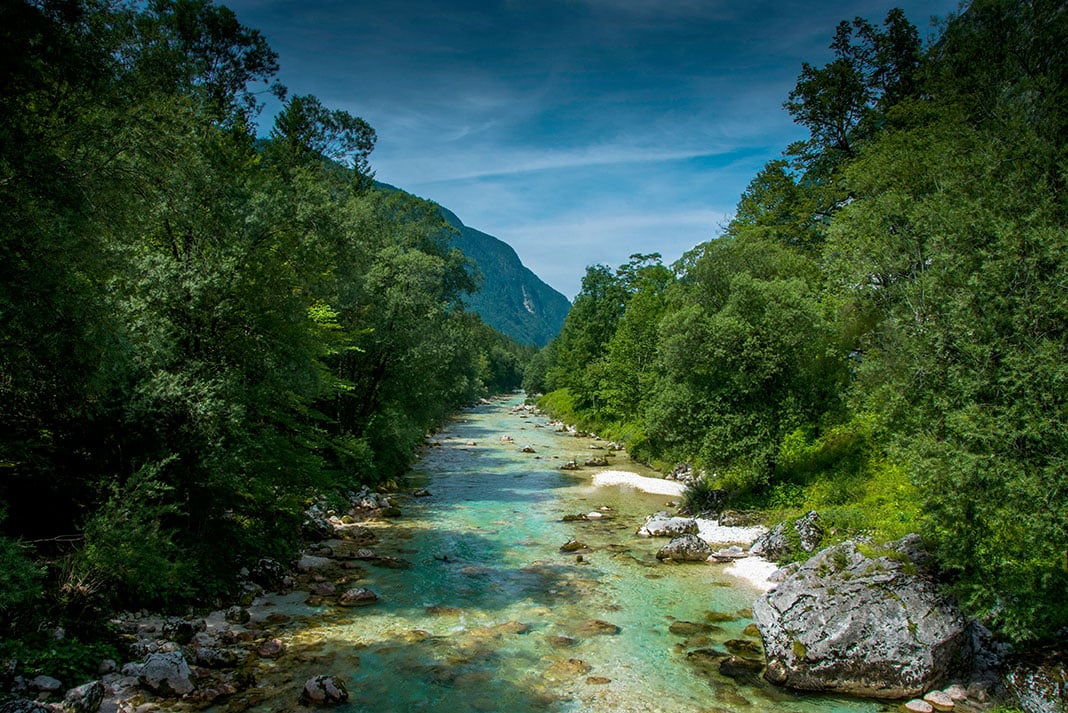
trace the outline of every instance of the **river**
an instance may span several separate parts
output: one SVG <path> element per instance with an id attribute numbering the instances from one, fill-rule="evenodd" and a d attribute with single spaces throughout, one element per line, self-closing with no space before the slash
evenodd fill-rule
<path id="1" fill-rule="evenodd" d="M 760 640 L 745 631 L 757 591 L 743 580 L 724 574 L 724 565 L 659 563 L 654 554 L 664 542 L 635 536 L 646 515 L 667 508 L 668 496 L 646 494 L 625 486 L 593 487 L 593 467 L 570 473 L 559 468 L 563 462 L 605 455 L 598 442 L 555 432 L 543 417 L 514 413 L 520 395 L 465 411 L 435 437 L 405 485 L 429 490 L 432 495 L 403 502 L 404 517 L 372 524 L 381 539 L 375 551 L 412 562 L 411 569 L 368 568 L 352 580 L 380 594 L 380 603 L 357 609 L 307 607 L 299 593 L 270 602 L 295 620 L 284 636 L 289 653 L 257 674 L 264 682 L 241 706 L 260 711 L 292 710 L 304 679 L 319 672 L 339 676 L 347 684 L 351 700 L 338 711 L 510 711 L 618 711 L 667 712 L 756 711 L 811 713 L 877 712 L 879 703 L 792 694 L 767 684 L 756 674 L 739 680 L 722 675 L 701 652 Z M 650 475 L 621 454 L 613 456 L 612 469 Z M 588 545 L 586 553 L 563 553 L 559 547 L 573 537 Z M 604 518 L 564 522 L 565 514 L 603 512 Z"/>

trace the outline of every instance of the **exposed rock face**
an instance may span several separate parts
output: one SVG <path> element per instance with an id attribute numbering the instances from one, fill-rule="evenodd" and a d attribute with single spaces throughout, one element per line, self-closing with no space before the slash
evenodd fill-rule
<path id="1" fill-rule="evenodd" d="M 1020 709 L 1027 713 L 1068 713 L 1068 669 L 1062 657 L 1054 654 L 1044 654 L 1013 662 L 1008 666 L 1003 678 L 1004 686 L 1012 695 Z"/>
<path id="2" fill-rule="evenodd" d="M 752 555 L 764 557 L 770 560 L 777 560 L 786 554 L 789 550 L 789 545 L 785 536 L 785 523 L 780 522 L 767 532 L 759 537 L 752 545 L 748 551 Z"/>
<path id="3" fill-rule="evenodd" d="M 823 535 L 823 527 L 819 524 L 820 516 L 816 511 L 811 511 L 794 522 L 794 526 L 798 533 L 800 540 L 801 549 L 806 552 L 814 552 L 818 546 Z"/>
<path id="4" fill-rule="evenodd" d="M 938 592 L 936 584 L 923 573 L 917 536 L 909 536 L 891 545 L 890 555 L 871 559 L 859 552 L 852 541 L 819 552 L 784 580 L 778 587 L 759 598 L 754 605 L 754 618 L 763 640 L 767 658 L 766 678 L 775 683 L 803 690 L 828 691 L 875 698 L 903 698 L 921 695 L 966 663 L 971 654 L 970 628 L 958 608 Z"/>
<path id="5" fill-rule="evenodd" d="M 194 688 L 191 678 L 191 671 L 182 653 L 177 651 L 168 653 L 158 653 L 149 655 L 145 661 L 139 678 L 141 685 L 163 696 L 181 696 L 191 692 Z"/>
<path id="6" fill-rule="evenodd" d="M 694 534 L 688 534 L 672 539 L 670 543 L 661 548 L 656 555 L 658 560 L 670 559 L 674 561 L 705 562 L 712 554 L 712 549 L 706 542 Z"/>
<path id="7" fill-rule="evenodd" d="M 660 512 L 648 517 L 646 523 L 636 532 L 641 537 L 679 537 L 683 535 L 698 533 L 698 524 L 694 518 L 672 517 L 663 512 Z"/>

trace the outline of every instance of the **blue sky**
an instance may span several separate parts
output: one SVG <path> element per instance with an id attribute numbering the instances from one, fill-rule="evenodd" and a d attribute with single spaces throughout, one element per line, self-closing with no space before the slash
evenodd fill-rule
<path id="1" fill-rule="evenodd" d="M 245 25 L 261 30 L 280 56 L 280 79 L 293 94 L 314 94 L 327 105 L 365 118 L 376 130 L 379 142 L 371 158 L 378 179 L 447 206 L 468 225 L 501 238 L 514 247 L 526 265 L 569 298 L 575 297 L 587 264 L 623 264 L 633 252 L 660 252 L 668 262 L 720 232 L 748 182 L 762 165 L 804 134 L 781 107 L 805 60 L 819 66 L 830 58 L 828 46 L 838 21 L 860 16 L 880 23 L 889 8 L 900 6 L 925 37 L 932 32 L 930 19 L 957 10 L 957 0 L 839 0 L 796 2 L 757 0 L 507 0 L 480 2 L 301 0 L 223 0 Z"/>

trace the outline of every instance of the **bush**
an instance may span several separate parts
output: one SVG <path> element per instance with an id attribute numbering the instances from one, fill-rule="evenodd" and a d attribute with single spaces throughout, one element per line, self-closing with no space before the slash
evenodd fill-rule
<path id="1" fill-rule="evenodd" d="M 694 515 L 711 511 L 718 511 L 724 503 L 724 492 L 714 487 L 707 476 L 699 475 L 688 483 L 682 495 L 682 508 L 687 512 Z"/>
<path id="2" fill-rule="evenodd" d="M 0 617 L 12 630 L 21 629 L 20 625 L 31 613 L 42 592 L 43 570 L 31 559 L 29 549 L 20 542 L 4 537 L 0 537 Z"/>

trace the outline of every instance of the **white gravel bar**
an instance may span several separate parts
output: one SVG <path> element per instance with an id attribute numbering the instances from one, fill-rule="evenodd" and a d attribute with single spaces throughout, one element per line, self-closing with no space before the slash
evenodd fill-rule
<path id="1" fill-rule="evenodd" d="M 596 473 L 593 477 L 593 485 L 598 486 L 615 486 L 619 485 L 632 487 L 647 493 L 677 497 L 682 495 L 685 485 L 681 482 L 642 476 L 633 473 L 621 471 L 608 470 Z"/>
<path id="2" fill-rule="evenodd" d="M 767 591 L 775 587 L 775 583 L 769 581 L 769 577 L 779 569 L 778 565 L 761 557 L 752 556 L 744 559 L 733 560 L 723 571 L 724 573 L 744 580 L 760 591 Z"/>

